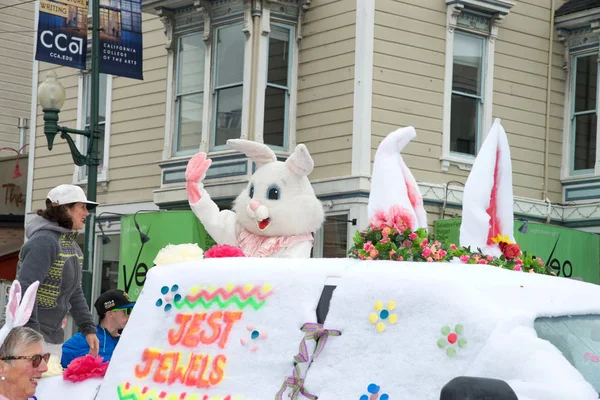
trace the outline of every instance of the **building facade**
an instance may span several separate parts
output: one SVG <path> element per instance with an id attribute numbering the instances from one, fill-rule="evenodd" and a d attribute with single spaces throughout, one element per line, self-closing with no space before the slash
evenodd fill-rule
<path id="1" fill-rule="evenodd" d="M 226 148 L 228 138 L 244 138 L 269 144 L 283 160 L 298 143 L 306 144 L 316 163 L 310 179 L 326 210 L 327 220 L 315 239 L 314 257 L 344 257 L 356 230 L 367 225 L 367 203 L 373 154 L 385 135 L 401 126 L 414 125 L 418 136 L 405 148 L 404 158 L 421 187 L 430 221 L 460 215 L 463 186 L 479 147 L 494 118 L 501 118 L 511 145 L 516 217 L 528 220 L 546 222 L 600 232 L 600 207 L 595 202 L 598 197 L 597 114 L 596 89 L 599 30 L 593 22 L 600 5 L 589 2 L 582 10 L 560 0 L 252 0 L 143 0 L 144 81 L 102 76 L 100 110 L 103 132 L 98 190 L 98 218 L 111 243 L 97 241 L 93 294 L 101 290 L 101 280 L 118 274 L 119 215 L 145 210 L 188 208 L 184 174 L 189 157 L 205 150 L 214 161 L 204 182 L 212 198 L 225 209 L 246 186 L 253 167 L 249 159 Z M 57 140 L 52 151 L 47 150 L 41 113 L 38 107 L 28 191 L 27 213 L 42 206 L 47 190 L 60 183 L 86 184 L 86 169 L 73 166 L 66 142 Z M 48 70 L 55 70 L 68 93 L 61 115 L 61 125 L 84 128 L 89 118 L 87 73 L 39 62 L 34 69 L 33 81 L 42 82 Z"/>
<path id="2" fill-rule="evenodd" d="M 17 4 L 11 1 L 0 1 L 0 52 L 2 56 L 0 60 L 0 279 L 11 280 L 15 278 L 18 253 L 24 239 L 25 197 L 27 192 L 28 148 L 28 127 L 32 112 L 31 95 L 32 89 L 33 42 L 32 33 L 34 29 L 34 3 Z"/>

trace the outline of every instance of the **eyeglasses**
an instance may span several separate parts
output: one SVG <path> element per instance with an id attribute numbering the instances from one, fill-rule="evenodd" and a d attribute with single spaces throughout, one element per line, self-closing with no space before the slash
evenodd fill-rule
<path id="1" fill-rule="evenodd" d="M 110 310 L 115 312 L 119 311 L 123 311 L 129 316 L 131 314 L 132 310 L 132 308 L 116 308 L 112 310 Z"/>
<path id="2" fill-rule="evenodd" d="M 50 353 L 45 353 L 47 354 L 37 354 L 30 356 L 6 356 L 0 357 L 0 360 L 23 360 L 21 359 L 31 360 L 33 368 L 37 368 L 41 363 L 42 359 L 43 360 L 47 363 L 48 363 L 50 357 Z"/>

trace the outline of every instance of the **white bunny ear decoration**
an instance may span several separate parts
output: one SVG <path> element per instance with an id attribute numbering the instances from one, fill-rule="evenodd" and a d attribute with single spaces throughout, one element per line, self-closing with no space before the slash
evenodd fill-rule
<path id="1" fill-rule="evenodd" d="M 277 161 L 275 153 L 267 145 L 252 141 L 241 139 L 227 139 L 227 145 L 233 149 L 241 152 L 245 154 L 259 167 L 268 163 Z"/>
<path id="2" fill-rule="evenodd" d="M 35 305 L 35 301 L 38 287 L 39 287 L 39 280 L 30 285 L 24 295 L 21 302 L 21 287 L 19 282 L 16 279 L 12 284 L 10 289 L 8 303 L 6 307 L 6 313 L 5 324 L 0 330 L 0 347 L 8 334 L 13 328 L 25 325 L 28 321 Z"/>
<path id="3" fill-rule="evenodd" d="M 423 200 L 417 183 L 409 168 L 405 163 L 400 153 L 409 142 L 417 136 L 414 127 L 405 127 L 390 133 L 380 144 L 375 155 L 368 206 L 368 214 L 370 219 L 378 211 L 388 212 L 392 206 L 400 206 L 410 217 L 412 221 L 410 228 L 414 230 L 421 228 L 427 229 L 427 216 L 423 204 Z"/>

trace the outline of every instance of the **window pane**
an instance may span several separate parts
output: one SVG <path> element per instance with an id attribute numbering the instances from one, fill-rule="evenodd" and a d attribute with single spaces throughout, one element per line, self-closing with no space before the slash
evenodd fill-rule
<path id="1" fill-rule="evenodd" d="M 245 37 L 240 25 L 232 25 L 217 30 L 216 41 L 216 64 L 215 68 L 217 77 L 216 80 L 216 86 L 228 85 L 243 82 L 243 76 L 244 52 Z"/>
<path id="2" fill-rule="evenodd" d="M 475 36 L 456 33 L 454 41 L 453 70 L 453 90 L 476 95 L 481 95 L 481 83 L 483 59 L 484 38 Z"/>
<path id="3" fill-rule="evenodd" d="M 277 26 L 271 26 L 271 31 L 269 39 L 268 78 L 267 76 L 268 83 L 276 84 L 280 86 L 288 87 L 288 74 L 290 55 L 289 37 L 290 31 L 288 29 Z"/>
<path id="4" fill-rule="evenodd" d="M 480 101 L 478 99 L 452 94 L 451 113 L 451 151 L 461 153 L 475 155 L 476 151 L 479 119 L 478 117 L 480 105 Z"/>
<path id="5" fill-rule="evenodd" d="M 195 95 L 180 96 L 178 103 L 179 108 L 178 133 L 177 147 L 176 151 L 194 150 L 198 150 L 201 141 L 202 125 L 203 101 L 203 94 L 193 94 Z"/>
<path id="6" fill-rule="evenodd" d="M 106 97 L 107 79 L 107 75 L 103 74 L 99 74 L 99 122 L 104 122 L 106 115 Z M 84 79 L 85 103 L 84 105 L 86 121 L 85 124 L 87 127 L 90 123 L 91 103 L 91 74 L 85 74 Z"/>
<path id="7" fill-rule="evenodd" d="M 577 66 L 575 87 L 576 85 L 575 96 L 575 112 L 595 110 L 596 106 L 597 77 L 598 65 L 597 61 L 598 55 L 596 54 L 577 58 L 576 64 Z"/>
<path id="8" fill-rule="evenodd" d="M 283 146 L 285 125 L 285 118 L 287 91 L 285 90 L 271 87 L 267 87 L 265 98 L 264 123 L 264 143 L 267 144 L 277 146 Z"/>
<path id="9" fill-rule="evenodd" d="M 204 68 L 205 46 L 200 33 L 196 33 L 179 38 L 179 42 L 178 73 L 178 93 L 186 93 L 202 91 L 204 83 Z"/>
<path id="10" fill-rule="evenodd" d="M 337 216 L 328 216 L 323 225 L 323 258 L 343 258 L 347 257 L 347 251 L 348 215 L 339 215 Z"/>
<path id="11" fill-rule="evenodd" d="M 580 115 L 575 117 L 575 139 L 574 162 L 574 170 L 581 170 L 594 169 L 595 165 L 596 145 L 597 115 L 595 114 L 590 114 Z"/>
<path id="12" fill-rule="evenodd" d="M 222 89 L 217 92 L 216 119 L 216 125 L 215 146 L 220 146 L 225 145 L 228 139 L 239 138 L 241 134 L 242 95 L 243 91 L 242 85 L 232 88 Z"/>

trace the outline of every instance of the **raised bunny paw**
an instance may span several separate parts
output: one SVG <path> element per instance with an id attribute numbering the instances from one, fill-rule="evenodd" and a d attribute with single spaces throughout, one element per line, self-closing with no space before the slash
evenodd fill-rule
<path id="1" fill-rule="evenodd" d="M 201 199 L 201 195 L 199 189 L 201 182 L 204 178 L 208 169 L 213 161 L 207 158 L 205 152 L 200 152 L 192 157 L 187 166 L 185 175 L 186 179 L 186 190 L 191 204 L 197 203 Z"/>

